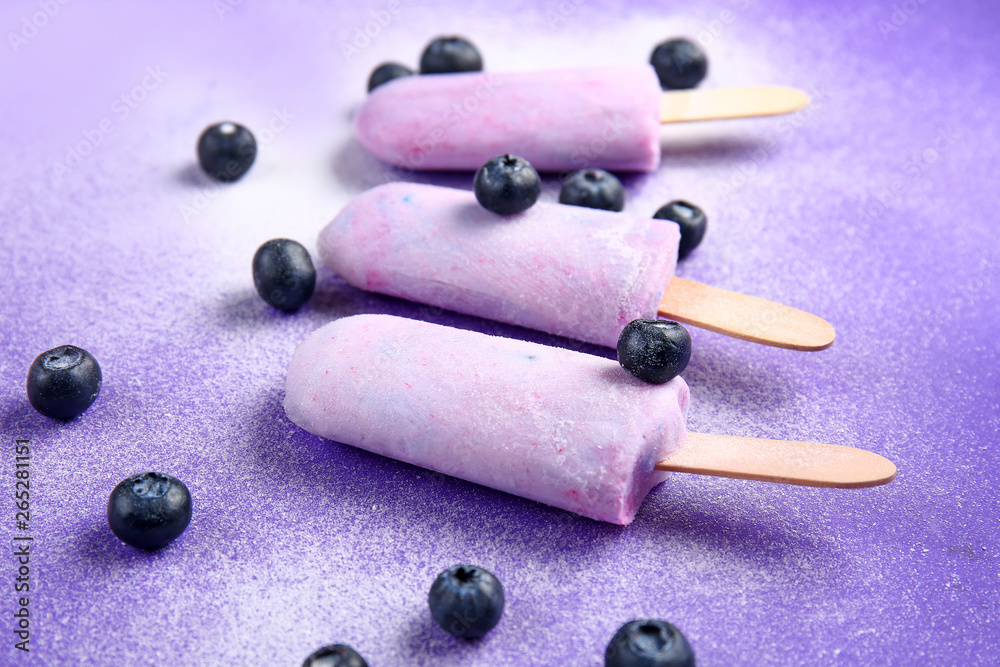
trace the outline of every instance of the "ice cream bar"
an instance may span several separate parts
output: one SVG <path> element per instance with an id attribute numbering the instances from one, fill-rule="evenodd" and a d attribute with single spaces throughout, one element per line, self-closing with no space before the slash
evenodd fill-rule
<path id="1" fill-rule="evenodd" d="M 654 469 L 656 464 L 680 448 L 685 440 L 684 422 L 689 397 L 688 386 L 678 377 L 663 385 L 648 385 L 625 372 L 615 361 L 563 349 L 383 315 L 359 315 L 336 320 L 313 333 L 295 351 L 286 380 L 285 410 L 292 421 L 311 433 L 597 519 L 623 525 L 631 522 L 645 495 L 668 474 Z"/>
<path id="2" fill-rule="evenodd" d="M 672 278 L 679 239 L 677 224 L 622 213 L 541 202 L 519 215 L 500 216 L 481 208 L 472 192 L 413 183 L 390 183 L 368 190 L 345 207 L 319 234 L 321 260 L 355 287 L 615 348 L 623 327 L 632 319 L 664 316 L 757 342 L 797 349 L 823 349 L 833 343 L 833 328 L 820 318 L 772 302 Z M 795 327 L 803 321 L 813 327 L 801 335 Z"/>
<path id="3" fill-rule="evenodd" d="M 689 399 L 688 386 L 678 377 L 663 385 L 646 384 L 625 371 L 614 361 L 577 352 L 384 315 L 358 315 L 337 320 L 316 331 L 297 347 L 288 370 L 284 405 L 288 417 L 305 431 L 603 521 L 625 525 L 631 522 L 648 491 L 665 479 L 666 470 L 814 486 L 863 487 L 887 483 L 895 477 L 895 465 L 878 455 L 849 447 L 685 433 L 685 420 Z"/>
<path id="4" fill-rule="evenodd" d="M 660 164 L 660 123 L 764 115 L 791 112 L 808 104 L 808 95 L 798 90 L 776 86 L 662 92 L 652 66 L 644 65 L 504 73 L 480 72 L 402 77 L 374 89 L 354 116 L 357 138 L 367 150 L 385 162 L 413 170 L 475 170 L 497 155 L 511 152 L 525 158 L 539 171 L 555 172 L 597 167 L 621 171 L 652 171 Z"/>

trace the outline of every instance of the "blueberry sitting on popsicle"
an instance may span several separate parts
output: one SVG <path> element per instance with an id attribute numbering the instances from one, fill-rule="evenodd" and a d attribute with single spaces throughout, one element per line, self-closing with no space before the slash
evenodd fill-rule
<path id="1" fill-rule="evenodd" d="M 510 215 L 522 212 L 534 205 L 541 193 L 541 181 L 538 173 L 525 159 L 509 154 L 505 154 L 492 159 L 479 169 L 474 180 L 474 192 L 477 200 L 485 209 L 501 215 Z"/>
<path id="2" fill-rule="evenodd" d="M 629 323 L 623 330 L 617 344 L 617 358 L 622 367 L 633 375 L 644 381 L 655 384 L 663 384 L 678 376 L 687 366 L 690 360 L 692 344 L 690 335 L 684 327 L 677 322 L 655 319 L 638 319 Z"/>

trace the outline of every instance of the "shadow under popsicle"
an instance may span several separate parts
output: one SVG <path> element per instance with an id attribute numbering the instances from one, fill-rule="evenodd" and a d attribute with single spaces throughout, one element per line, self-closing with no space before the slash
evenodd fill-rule
<path id="1" fill-rule="evenodd" d="M 359 193 L 381 184 L 398 181 L 407 181 L 427 183 L 462 189 L 472 189 L 474 171 L 449 171 L 427 172 L 415 171 L 387 164 L 377 159 L 364 149 L 353 135 L 333 153 L 330 159 L 330 170 L 338 185 Z"/>
<path id="2" fill-rule="evenodd" d="M 498 336 L 526 340 L 554 347 L 569 349 L 607 358 L 614 358 L 616 352 L 610 348 L 515 325 L 479 317 L 365 290 L 354 287 L 330 270 L 323 267 L 319 271 L 320 278 L 313 296 L 300 313 L 319 312 L 324 323 L 350 315 L 368 313 L 390 314 L 411 319 Z"/>
<path id="3" fill-rule="evenodd" d="M 751 561 L 765 544 L 770 558 L 795 562 L 805 551 L 824 547 L 801 539 L 803 531 L 770 522 L 764 511 L 742 506 L 740 516 L 729 515 L 718 501 L 693 502 L 668 481 L 652 491 L 645 504 L 655 504 L 661 511 L 645 508 L 629 528 L 593 520 L 553 507 L 306 433 L 293 425 L 284 414 L 281 390 L 266 393 L 247 426 L 252 432 L 250 454 L 255 470 L 272 482 L 293 490 L 311 486 L 310 492 L 323 494 L 332 507 L 379 508 L 359 515 L 360 520 L 401 527 L 447 525 L 452 534 L 439 536 L 447 543 L 470 544 L 488 535 L 492 545 L 513 539 L 516 543 L 536 545 L 529 551 L 539 563 L 564 556 L 566 551 L 594 555 L 614 548 L 622 539 L 688 540 L 703 549 Z M 302 503 L 297 510 L 309 514 L 324 509 Z M 292 438 L 284 437 L 290 427 L 296 429 Z M 718 510 L 706 509 L 706 504 L 720 505 Z"/>
<path id="4" fill-rule="evenodd" d="M 256 411 L 248 418 L 248 446 L 246 452 L 260 484 L 286 488 L 288 494 L 305 493 L 323 498 L 321 503 L 293 503 L 285 520 L 294 522 L 337 507 L 340 516 L 331 515 L 331 526 L 359 521 L 366 531 L 405 530 L 411 526 L 420 526 L 426 532 L 434 532 L 434 526 L 448 525 L 448 534 L 439 535 L 439 543 L 474 544 L 486 535 L 491 541 L 513 539 L 521 543 L 539 543 L 538 557 L 543 559 L 548 551 L 572 548 L 582 553 L 597 553 L 609 548 L 624 535 L 621 527 L 594 521 L 536 502 L 310 434 L 290 423 L 282 408 L 283 391 L 274 390 L 262 396 Z M 292 437 L 286 437 L 290 429 L 294 429 Z M 537 540 L 543 534 L 551 539 Z"/>

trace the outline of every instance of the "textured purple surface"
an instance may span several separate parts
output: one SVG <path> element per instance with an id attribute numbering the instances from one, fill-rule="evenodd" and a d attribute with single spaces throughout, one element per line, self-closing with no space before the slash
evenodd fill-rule
<path id="1" fill-rule="evenodd" d="M 663 9 L 660 3 L 495 3 L 372 3 L 370 7 L 207 1 L 181 3 L 3 3 L 0 114 L 0 257 L 5 270 L 0 289 L 0 406 L 4 444 L 0 494 L 13 498 L 13 439 L 32 439 L 32 652 L 13 649 L 14 563 L 7 546 L 0 566 L 4 664 L 295 664 L 323 642 L 347 641 L 374 665 L 597 665 L 614 629 L 634 616 L 666 617 L 688 635 L 701 664 L 995 664 L 1000 656 L 997 601 L 998 288 L 997 139 L 1000 10 L 995 2 L 718 2 Z M 566 346 L 569 342 L 354 290 L 324 271 L 312 303 L 293 317 L 270 311 L 254 293 L 248 265 L 256 246 L 275 235 L 298 238 L 314 251 L 316 233 L 354 194 L 387 178 L 408 178 L 368 157 L 350 136 L 350 118 L 372 66 L 388 58 L 414 64 L 425 41 L 447 32 L 469 35 L 493 70 L 644 61 L 656 40 L 679 34 L 702 35 L 712 63 L 705 87 L 777 82 L 811 90 L 815 104 L 793 117 L 664 128 L 664 165 L 653 175 L 626 178 L 630 212 L 650 212 L 675 196 L 702 204 L 711 220 L 706 243 L 678 268 L 681 276 L 782 301 L 823 315 L 838 327 L 838 343 L 828 352 L 805 354 L 758 347 L 697 330 L 687 380 L 692 389 L 691 430 L 830 442 L 862 447 L 893 458 L 901 473 L 890 486 L 862 491 L 820 490 L 676 475 L 651 493 L 632 527 L 605 525 L 309 436 L 289 423 L 281 408 L 283 372 L 297 341 L 328 320 L 353 312 L 386 312 Z M 150 467 L 176 474 L 194 493 L 195 519 L 177 543 L 157 554 L 139 553 L 112 538 L 103 514 L 108 493 L 127 474 Z M 499 575 L 509 603 L 499 627 L 481 642 L 460 643 L 436 629 L 426 610 L 425 593 L 437 572 L 459 560 L 478 563 Z M 33 356 L 62 342 L 92 350 L 104 368 L 104 391 L 88 413 L 68 424 L 53 423 L 29 409 L 22 384 Z M 243 182 L 215 190 L 193 166 L 193 143 L 205 124 L 227 118 L 248 124 L 262 144 L 257 163 Z M 378 19 L 367 45 L 346 56 L 341 46 Z M 437 175 L 415 179 L 468 188 L 469 175 Z M 7 537 L 14 535 L 11 499 L 0 515 Z"/>

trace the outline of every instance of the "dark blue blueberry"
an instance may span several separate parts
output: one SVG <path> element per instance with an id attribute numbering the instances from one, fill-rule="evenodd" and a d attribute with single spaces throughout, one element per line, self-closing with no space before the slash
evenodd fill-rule
<path id="1" fill-rule="evenodd" d="M 472 71 L 481 71 L 483 67 L 482 57 L 474 45 L 464 38 L 454 36 L 437 38 L 428 45 L 421 56 L 420 65 L 421 74 L 431 74 Z"/>
<path id="2" fill-rule="evenodd" d="M 666 41 L 658 45 L 651 54 L 650 61 L 656 72 L 663 90 L 676 89 L 687 89 L 695 87 L 706 76 L 708 67 L 707 57 L 700 47 L 687 39 L 680 38 Z"/>
<path id="3" fill-rule="evenodd" d="M 33 408 L 45 416 L 57 419 L 71 419 L 88 409 L 98 396 L 102 385 L 102 373 L 97 361 L 89 352 L 71 345 L 63 345 L 43 353 L 35 358 L 29 369 L 26 385 L 28 398 Z"/>
<path id="4" fill-rule="evenodd" d="M 683 258 L 699 245 L 703 239 L 707 228 L 707 218 L 704 212 L 698 207 L 685 201 L 677 200 L 668 203 L 655 212 L 654 218 L 674 221 L 679 225 L 681 236 L 678 249 L 678 259 Z"/>
<path id="5" fill-rule="evenodd" d="M 252 265 L 254 284 L 261 298 L 274 308 L 287 312 L 293 312 L 306 303 L 313 293 L 316 280 L 316 272 L 308 252 L 300 243 L 287 239 L 273 239 L 263 244 L 255 253 Z"/>
<path id="6" fill-rule="evenodd" d="M 192 514 L 192 500 L 187 487 L 179 480 L 169 475 L 155 472 L 148 472 L 131 476 L 117 485 L 110 495 L 107 510 L 108 523 L 113 533 L 122 541 L 137 548 L 148 550 L 160 549 L 176 539 L 189 525 Z"/>
<path id="7" fill-rule="evenodd" d="M 537 200 L 541 193 L 541 182 L 538 172 L 524 159 L 513 155 L 505 154 L 492 159 L 479 169 L 474 179 L 474 189 L 477 200 L 486 209 L 502 215 L 509 215 L 521 212 L 531 207 Z"/>
<path id="8" fill-rule="evenodd" d="M 569 176 L 563 184 L 560 192 L 559 203 L 613 211 L 623 211 L 625 203 L 625 191 L 620 181 L 613 175 L 606 171 L 599 169 L 590 169 L 575 172 Z"/>
<path id="9" fill-rule="evenodd" d="M 695 662 L 693 651 L 683 634 L 673 625 L 667 622 L 653 619 L 642 619 L 629 622 L 618 630 L 606 649 L 605 658 L 605 667 L 694 667 Z"/>
<path id="10" fill-rule="evenodd" d="M 199 138 L 197 149 L 199 161 L 204 171 L 213 178 L 223 182 L 230 182 L 239 179 L 249 170 L 255 159 L 257 150 L 255 138 L 247 128 L 232 122 L 223 122 L 207 127 Z"/>
<path id="11" fill-rule="evenodd" d="M 401 64 L 391 62 L 380 64 L 371 74 L 368 83 L 368 92 L 370 92 L 375 88 L 391 80 L 413 75 L 413 70 Z"/>
<path id="12" fill-rule="evenodd" d="M 353 649 L 349 646 L 341 644 L 335 644 L 322 647 L 306 658 L 302 667 L 368 667 L 366 661 Z"/>
<path id="13" fill-rule="evenodd" d="M 627 324 L 620 335 L 617 345 L 617 358 L 623 368 L 643 381 L 656 384 L 663 384 L 680 374 L 687 367 L 691 353 L 691 339 L 687 330 L 677 322 L 653 319 L 636 319 Z"/>
<path id="14" fill-rule="evenodd" d="M 428 601 L 433 618 L 442 629 L 456 637 L 469 639 L 481 637 L 495 627 L 499 621 L 505 604 L 504 591 L 498 579 L 491 572 L 479 567 L 460 564 L 451 567 L 441 573 L 433 583 L 428 596 Z"/>

